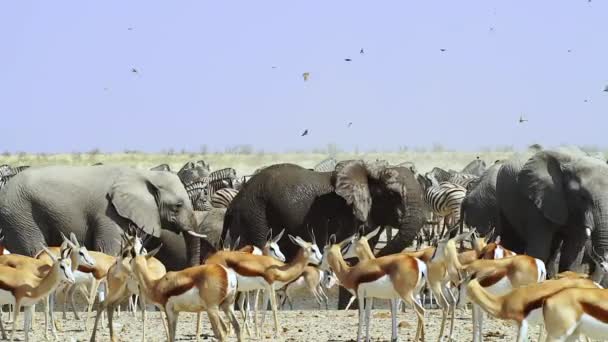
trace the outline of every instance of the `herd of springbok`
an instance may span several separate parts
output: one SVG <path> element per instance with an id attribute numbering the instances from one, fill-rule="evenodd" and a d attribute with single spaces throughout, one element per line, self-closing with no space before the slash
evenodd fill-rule
<path id="1" fill-rule="evenodd" d="M 117 256 L 91 251 L 80 245 L 74 235 L 64 237 L 61 246 L 44 248 L 33 258 L 2 251 L 0 258 L 0 305 L 9 305 L 12 316 L 11 342 L 14 337 L 20 310 L 24 309 L 24 335 L 28 341 L 35 304 L 45 302 L 45 338 L 50 330 L 57 339 L 54 314 L 55 292 L 62 291 L 66 300 L 63 310 L 63 319 L 68 301 L 77 319 L 73 293 L 80 291 L 88 302 L 84 330 L 91 330 L 91 341 L 95 341 L 99 322 L 106 314 L 111 341 L 117 340 L 113 327 L 113 317 L 122 302 L 129 300 L 131 308 L 135 313 L 138 301 L 142 308 L 142 341 L 146 340 L 146 305 L 153 305 L 161 311 L 166 338 L 175 342 L 179 312 L 198 313 L 196 339 L 200 336 L 202 311 L 206 312 L 214 335 L 221 342 L 233 333 L 240 342 L 243 338 L 242 325 L 248 335 L 261 335 L 268 303 L 272 310 L 275 338 L 280 336 L 279 303 L 291 302 L 296 289 L 307 289 L 321 307 L 328 302 L 324 289 L 338 283 L 352 294 L 350 305 L 358 298 L 359 311 L 358 341 L 370 339 L 371 311 L 374 299 L 389 299 L 391 314 L 391 341 L 398 341 L 397 312 L 402 303 L 408 303 L 418 318 L 415 341 L 425 340 L 425 310 L 421 299 L 427 291 L 434 297 L 442 312 L 439 341 L 451 341 L 454 325 L 455 309 L 472 301 L 472 341 L 482 341 L 484 312 L 495 318 L 516 322 L 517 328 L 517 341 L 527 341 L 530 327 L 539 327 L 539 341 L 546 335 L 546 341 L 575 341 L 581 335 L 595 339 L 608 339 L 608 292 L 582 274 L 571 272 L 560 273 L 554 279 L 546 280 L 546 270 L 543 261 L 524 255 L 517 255 L 501 246 L 499 240 L 491 242 L 472 231 L 455 236 L 435 239 L 431 247 L 376 258 L 368 242 L 380 229 L 366 234 L 362 231 L 342 241 L 332 235 L 321 253 L 312 234 L 312 242 L 288 234 L 289 240 L 300 248 L 294 260 L 287 263 L 277 244 L 284 232 L 269 237 L 262 249 L 248 245 L 235 251 L 228 241 L 223 249 L 213 251 L 204 264 L 174 272 L 167 272 L 163 264 L 154 257 L 160 247 L 148 252 L 134 228 L 123 234 L 121 253 Z M 234 309 L 239 296 L 242 319 L 238 319 Z M 257 306 L 260 292 L 263 296 L 260 321 Z M 93 326 L 89 322 L 95 303 L 97 310 Z M 471 242 L 472 249 L 462 248 L 465 241 Z M 7 338 L 1 319 L 2 339 Z M 346 262 L 358 258 L 358 263 Z M 446 322 L 450 325 L 446 335 Z"/>

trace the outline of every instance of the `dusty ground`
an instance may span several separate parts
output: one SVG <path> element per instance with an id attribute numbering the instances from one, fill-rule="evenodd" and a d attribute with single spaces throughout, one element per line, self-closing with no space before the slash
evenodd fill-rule
<path id="1" fill-rule="evenodd" d="M 356 341 L 357 325 L 357 311 L 317 310 L 311 301 L 306 300 L 295 304 L 303 310 L 287 310 L 278 312 L 282 331 L 276 339 L 272 338 L 272 323 L 270 311 L 267 315 L 263 338 L 250 338 L 245 335 L 245 340 L 306 341 Z M 140 341 L 142 336 L 140 314 L 135 317 L 130 313 L 122 312 L 121 316 L 113 322 L 120 341 Z M 515 329 L 510 323 L 493 319 L 485 319 L 484 324 L 484 333 L 487 341 L 515 341 Z M 371 336 L 373 341 L 389 341 L 391 328 L 390 312 L 385 309 L 375 309 L 372 314 Z M 83 321 L 67 320 L 59 320 L 63 331 L 58 333 L 61 341 L 89 341 L 90 333 L 84 333 L 84 325 Z M 470 321 L 470 310 L 457 312 L 454 337 L 456 341 L 472 341 L 472 325 Z M 401 341 L 412 341 L 415 334 L 416 320 L 412 310 L 408 309 L 405 313 L 399 313 L 398 319 L 399 327 L 399 336 Z M 178 325 L 178 341 L 194 341 L 196 314 L 182 313 Z M 165 341 L 164 332 L 158 311 L 148 311 L 148 320 L 147 341 Z M 438 309 L 428 309 L 426 316 L 426 341 L 436 341 L 442 315 Z M 36 341 L 43 340 L 43 315 L 38 311 L 36 318 L 34 337 Z M 209 323 L 205 314 L 203 324 L 203 333 L 202 340 L 213 340 Z M 109 341 L 109 332 L 106 324 L 98 332 L 97 341 Z M 18 340 L 23 340 L 21 317 L 16 336 Z M 330 296 L 335 305 L 336 292 L 334 289 Z M 377 301 L 378 307 L 385 307 L 384 303 Z M 231 336 L 230 341 L 236 341 L 235 337 Z M 537 329 L 531 331 L 536 335 Z M 59 312 L 56 317 L 62 318 Z"/>

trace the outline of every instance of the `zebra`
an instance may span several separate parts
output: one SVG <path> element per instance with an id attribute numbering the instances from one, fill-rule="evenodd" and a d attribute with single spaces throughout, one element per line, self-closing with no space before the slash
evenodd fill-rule
<path id="1" fill-rule="evenodd" d="M 187 193 L 190 199 L 194 210 L 199 211 L 207 211 L 213 209 L 209 200 L 209 192 L 208 181 L 206 177 L 201 181 L 196 181 L 184 186 Z"/>
<path id="2" fill-rule="evenodd" d="M 330 157 L 318 163 L 314 166 L 313 170 L 317 172 L 329 172 L 334 171 L 337 163 L 336 159 L 332 157 Z"/>
<path id="3" fill-rule="evenodd" d="M 218 190 L 213 194 L 211 195 L 210 200 L 210 205 L 215 208 L 228 208 L 228 207 L 234 198 L 238 193 L 238 190 L 231 188 L 223 188 Z"/>
<path id="4" fill-rule="evenodd" d="M 486 169 L 486 163 L 477 156 L 475 160 L 472 161 L 468 164 L 462 169 L 461 173 L 474 175 L 479 177 L 483 174 Z"/>
<path id="5" fill-rule="evenodd" d="M 209 195 L 213 195 L 217 191 L 223 188 L 234 188 L 235 182 L 237 178 L 236 171 L 234 168 L 226 168 L 217 170 L 210 173 L 208 177 L 209 185 Z"/>
<path id="6" fill-rule="evenodd" d="M 466 189 L 472 181 L 473 182 L 480 177 L 474 175 L 451 170 L 450 171 L 446 171 L 438 167 L 434 167 L 431 171 L 426 173 L 424 177 L 433 181 L 433 184 L 437 185 L 442 182 L 448 182 L 459 185 Z"/>
<path id="7" fill-rule="evenodd" d="M 445 230 L 446 226 L 452 226 L 460 220 L 461 205 L 466 195 L 466 189 L 460 185 L 448 182 L 442 182 L 438 184 L 433 184 L 430 179 L 427 179 L 422 181 L 424 182 L 423 200 L 435 217 L 443 218 L 444 224 L 441 236 Z"/>

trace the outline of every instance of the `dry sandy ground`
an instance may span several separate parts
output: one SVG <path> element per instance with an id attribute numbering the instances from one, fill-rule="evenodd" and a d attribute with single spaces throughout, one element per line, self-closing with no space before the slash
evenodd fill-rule
<path id="1" fill-rule="evenodd" d="M 288 310 L 279 312 L 280 323 L 282 328 L 279 336 L 273 339 L 272 334 L 271 314 L 267 315 L 263 338 L 244 338 L 253 341 L 263 340 L 286 341 L 356 341 L 357 325 L 357 311 L 319 310 Z M 123 312 L 120 318 L 115 320 L 115 328 L 121 341 L 140 341 L 142 337 L 140 315 L 135 318 L 132 314 Z M 515 341 L 515 329 L 510 323 L 493 319 L 486 319 L 484 329 L 485 341 Z M 391 322 L 389 310 L 378 309 L 373 311 L 371 334 L 373 341 L 390 341 Z M 84 322 L 71 320 L 61 322 L 63 332 L 58 332 L 61 341 L 87 341 L 91 336 L 83 331 Z M 415 333 L 416 321 L 412 309 L 398 315 L 400 341 L 412 341 Z M 457 312 L 454 337 L 456 341 L 472 341 L 472 327 L 469 312 Z M 194 341 L 196 314 L 185 313 L 180 316 L 178 327 L 178 341 Z M 149 312 L 147 337 L 146 341 L 165 341 L 164 333 L 158 312 Z M 427 310 L 426 319 L 426 341 L 436 341 L 441 318 L 439 309 Z M 36 341 L 43 340 L 43 316 L 37 312 L 34 337 Z M 202 340 L 214 340 L 205 314 Z M 97 341 L 110 341 L 107 326 L 103 326 L 97 334 Z M 23 339 L 20 323 L 16 336 L 19 340 Z M 229 341 L 236 341 L 235 337 L 231 336 Z M 534 329 L 532 333 L 536 334 L 538 330 Z"/>

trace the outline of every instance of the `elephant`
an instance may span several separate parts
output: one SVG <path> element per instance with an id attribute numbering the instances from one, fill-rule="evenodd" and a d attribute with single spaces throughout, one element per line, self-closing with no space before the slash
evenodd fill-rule
<path id="1" fill-rule="evenodd" d="M 483 235 L 487 234 L 492 228 L 496 227 L 498 220 L 498 209 L 496 197 L 496 181 L 498 172 L 502 166 L 502 163 L 495 163 L 483 173 L 479 179 L 471 183 L 469 188 L 467 188 L 467 194 L 461 205 L 461 222 L 472 228 L 474 228 Z"/>
<path id="2" fill-rule="evenodd" d="M 16 175 L 0 192 L 0 228 L 4 234 L 6 247 L 15 253 L 33 256 L 44 245 L 59 245 L 62 241 L 61 234 L 68 235 L 73 232 L 81 243 L 90 249 L 114 255 L 120 251 L 121 236 L 124 230 L 134 226 L 152 237 L 164 239 L 179 239 L 182 243 L 179 249 L 173 250 L 163 247 L 159 256 L 168 269 L 177 269 L 197 264 L 200 259 L 200 234 L 196 233 L 196 219 L 185 189 L 175 174 L 167 172 L 141 170 L 120 166 L 101 165 L 97 166 L 53 166 L 28 169 Z M 151 242 L 158 244 L 160 239 L 151 238 Z"/>
<path id="3" fill-rule="evenodd" d="M 528 159 L 514 158 L 506 161 L 497 174 L 496 194 L 499 211 L 498 231 L 501 236 L 504 246 L 520 253 L 525 253 L 549 263 L 551 259 L 559 253 L 559 271 L 576 270 L 580 265 L 586 241 L 590 238 L 593 249 L 601 255 L 608 255 L 608 165 L 601 161 L 572 149 L 544 150 L 536 153 Z"/>
<path id="4" fill-rule="evenodd" d="M 169 165 L 167 164 L 161 164 L 154 167 L 150 168 L 151 171 L 162 171 L 171 172 L 171 169 Z"/>
<path id="5" fill-rule="evenodd" d="M 403 167 L 391 167 L 385 162 L 368 163 L 360 160 L 338 162 L 335 170 L 330 172 L 315 172 L 293 164 L 279 164 L 267 167 L 249 180 L 233 200 L 226 213 L 222 235 L 222 239 L 228 232 L 232 238 L 240 237 L 241 244 L 252 244 L 261 248 L 266 241 L 269 230 L 278 231 L 285 229 L 288 234 L 300 236 L 306 239 L 311 239 L 311 230 L 316 237 L 321 249 L 329 236 L 335 233 L 340 240 L 356 233 L 358 227 L 363 226 L 371 231 L 379 225 L 396 227 L 400 232 L 380 251 L 379 256 L 399 252 L 412 242 L 425 221 L 421 189 L 410 169 Z M 289 261 L 295 254 L 296 249 L 286 239 L 278 244 Z"/>
<path id="6" fill-rule="evenodd" d="M 462 169 L 461 173 L 467 174 L 471 174 L 480 177 L 486 170 L 486 165 L 485 161 L 481 160 L 480 160 L 478 156 L 476 159 L 472 161 L 468 164 Z"/>

